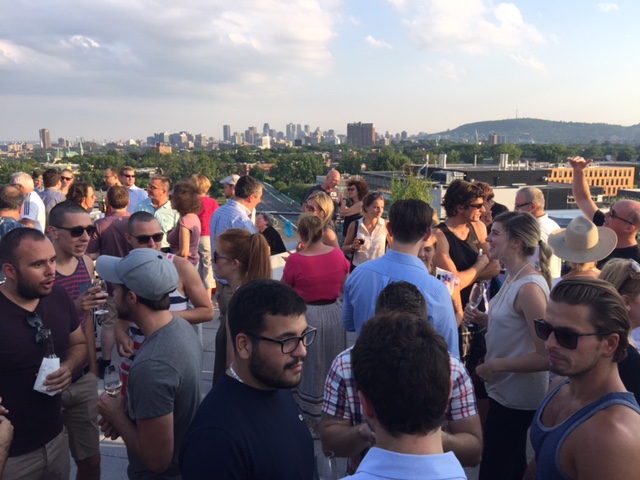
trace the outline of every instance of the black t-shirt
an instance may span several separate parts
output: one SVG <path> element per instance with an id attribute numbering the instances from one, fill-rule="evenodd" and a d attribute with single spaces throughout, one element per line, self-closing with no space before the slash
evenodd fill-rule
<path id="1" fill-rule="evenodd" d="M 270 254 L 274 255 L 286 252 L 286 248 L 280 235 L 272 226 L 268 226 L 262 233 L 270 247 Z"/>
<path id="2" fill-rule="evenodd" d="M 35 341 L 36 329 L 28 324 L 27 317 L 31 313 L 9 300 L 4 294 L 0 291 L 0 309 L 2 316 L 0 323 L 0 394 L 3 406 L 9 410 L 7 417 L 14 425 L 14 436 L 9 453 L 10 457 L 26 454 L 42 447 L 58 435 L 62 431 L 61 394 L 50 396 L 32 389 L 44 355 L 43 346 Z M 75 307 L 66 291 L 58 285 L 54 285 L 52 293 L 41 299 L 35 311 L 42 318 L 44 327 L 50 329 L 56 355 L 64 360 L 69 342 L 69 335 L 79 327 L 79 321 Z"/>
<path id="3" fill-rule="evenodd" d="M 597 268 L 601 269 L 606 262 L 612 258 L 632 259 L 639 263 L 640 263 L 640 248 L 639 244 L 634 246 L 619 248 L 615 248 L 610 255 L 597 263 Z M 597 226 L 603 226 L 605 219 L 605 214 L 598 209 L 593 216 L 593 223 Z"/>
<path id="4" fill-rule="evenodd" d="M 635 395 L 636 401 L 640 403 L 640 353 L 631 344 L 627 348 L 627 356 L 623 361 L 618 363 L 619 375 L 626 389 Z"/>
<path id="5" fill-rule="evenodd" d="M 303 479 L 313 479 L 314 461 L 314 450 L 312 438 L 289 389 L 259 390 L 246 385 L 223 374 L 201 404 L 184 440 L 180 456 L 181 473 L 184 480 L 219 478 L 231 480 L 258 479 L 262 480 Z"/>

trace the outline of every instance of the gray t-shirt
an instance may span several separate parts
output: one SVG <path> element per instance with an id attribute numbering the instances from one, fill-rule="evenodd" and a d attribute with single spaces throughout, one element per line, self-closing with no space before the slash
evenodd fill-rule
<path id="1" fill-rule="evenodd" d="M 132 421 L 161 417 L 173 412 L 174 430 L 174 450 L 172 463 L 168 470 L 162 475 L 155 474 L 146 468 L 139 459 L 129 453 L 128 478 L 137 480 L 158 479 L 181 479 L 177 457 L 184 437 L 200 402 L 200 379 L 202 368 L 202 355 L 199 340 L 190 324 L 183 319 L 175 316 L 171 322 L 147 337 L 133 363 L 130 371 L 127 389 L 127 412 Z"/>

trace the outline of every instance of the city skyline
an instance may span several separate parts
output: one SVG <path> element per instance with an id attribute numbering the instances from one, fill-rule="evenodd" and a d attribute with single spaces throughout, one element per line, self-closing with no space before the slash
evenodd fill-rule
<path id="1" fill-rule="evenodd" d="M 631 45 L 637 44 L 640 5 L 630 0 L 614 2 L 536 2 L 529 0 L 499 3 L 488 0 L 375 0 L 368 2 L 339 0 L 275 2 L 264 0 L 208 1 L 194 0 L 186 6 L 144 0 L 101 3 L 66 0 L 49 4 L 9 2 L 0 21 L 0 101 L 6 113 L 0 121 L 0 140 L 35 141 L 41 128 L 50 130 L 52 138 L 119 139 L 144 139 L 153 132 L 189 131 L 221 139 L 223 125 L 231 125 L 232 134 L 268 122 L 275 130 L 284 130 L 287 123 L 304 124 L 345 135 L 348 122 L 375 123 L 377 133 L 435 133 L 477 121 L 523 117 L 562 121 L 632 125 L 640 123 L 640 101 L 635 84 L 640 68 L 632 59 Z"/>

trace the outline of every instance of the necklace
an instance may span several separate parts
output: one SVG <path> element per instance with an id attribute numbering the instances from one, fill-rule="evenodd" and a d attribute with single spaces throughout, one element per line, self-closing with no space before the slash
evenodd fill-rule
<path id="1" fill-rule="evenodd" d="M 514 282 L 519 276 L 526 268 L 526 267 L 530 265 L 527 261 L 527 264 L 526 262 L 515 275 L 512 280 L 511 277 L 508 281 L 509 284 Z"/>
<path id="2" fill-rule="evenodd" d="M 237 380 L 242 383 L 244 383 L 244 382 L 236 372 L 233 368 L 233 367 L 231 364 L 229 367 L 229 370 L 233 377 Z"/>
<path id="3" fill-rule="evenodd" d="M 530 264 L 528 262 L 523 265 L 513 277 L 509 276 L 498 292 L 491 300 L 491 311 L 494 312 L 501 306 L 505 299 L 509 290 L 513 283 L 517 280 L 520 275 Z M 489 319 L 489 325 L 486 327 L 489 328 L 491 323 L 491 313 Z"/>

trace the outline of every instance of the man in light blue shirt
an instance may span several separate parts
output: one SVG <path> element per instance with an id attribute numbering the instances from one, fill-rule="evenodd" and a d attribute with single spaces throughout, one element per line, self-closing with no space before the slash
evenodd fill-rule
<path id="1" fill-rule="evenodd" d="M 383 312 L 366 323 L 351 352 L 353 373 L 364 415 L 375 434 L 375 445 L 368 452 L 351 478 L 355 480 L 410 479 L 414 478 L 459 480 L 467 478 L 462 467 L 453 452 L 444 453 L 441 427 L 451 389 L 449 357 L 444 339 L 421 317 L 407 312 Z"/>
<path id="2" fill-rule="evenodd" d="M 227 203 L 218 208 L 211 217 L 210 228 L 211 251 L 213 255 L 216 251 L 216 241 L 218 236 L 231 228 L 242 228 L 253 234 L 258 232 L 250 217 L 262 199 L 263 187 L 261 182 L 251 176 L 242 176 L 236 181 L 234 197 L 228 199 Z M 228 305 L 233 293 L 227 282 L 216 277 L 217 287 L 217 299 L 219 310 L 220 327 L 216 336 L 216 350 L 213 379 L 214 383 L 225 370 L 227 366 L 226 314 Z M 214 274 L 216 265 L 214 260 Z"/>
<path id="3" fill-rule="evenodd" d="M 405 281 L 417 286 L 426 299 L 428 310 L 428 319 L 445 339 L 452 354 L 459 356 L 459 346 L 457 328 L 451 296 L 445 286 L 428 272 L 424 264 L 417 256 L 420 249 L 431 233 L 433 210 L 428 204 L 421 200 L 409 199 L 394 202 L 390 210 L 387 228 L 392 239 L 390 250 L 382 257 L 360 265 L 355 269 L 346 282 L 344 291 L 343 324 L 347 331 L 356 331 L 359 335 L 363 325 L 374 316 L 376 297 L 391 282 Z"/>
<path id="4" fill-rule="evenodd" d="M 168 234 L 176 225 L 180 217 L 178 212 L 171 207 L 171 203 L 168 194 L 171 183 L 169 177 L 162 175 L 156 175 L 151 177 L 147 190 L 148 197 L 137 204 L 134 210 L 135 212 L 144 211 L 152 214 L 159 222 L 164 235 L 161 246 L 161 250 L 168 254 L 169 250 Z"/>
<path id="5" fill-rule="evenodd" d="M 135 208 L 138 203 L 146 199 L 147 195 L 145 190 L 140 188 L 135 185 L 136 175 L 135 169 L 130 166 L 123 166 L 119 171 L 119 179 L 123 186 L 128 190 L 130 203 L 126 210 L 130 213 L 135 213 Z"/>

